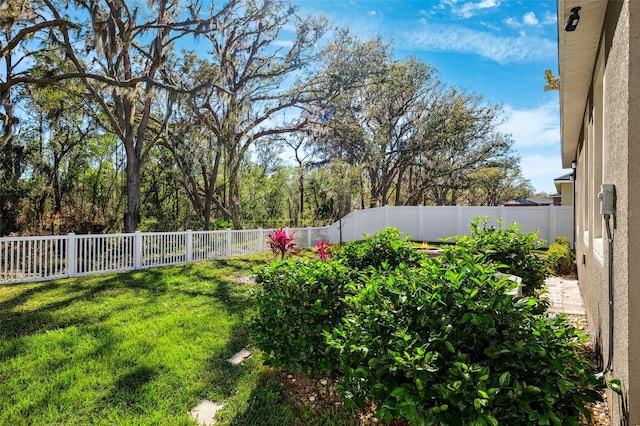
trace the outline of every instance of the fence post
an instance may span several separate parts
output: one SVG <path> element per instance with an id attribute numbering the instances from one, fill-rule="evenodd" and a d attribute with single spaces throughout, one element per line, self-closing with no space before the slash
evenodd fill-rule
<path id="1" fill-rule="evenodd" d="M 67 249 L 66 258 L 67 276 L 71 277 L 76 276 L 77 272 L 76 253 L 76 234 L 72 232 L 67 234 Z"/>
<path id="2" fill-rule="evenodd" d="M 259 233 L 259 253 L 263 253 L 265 251 L 264 242 L 264 233 L 262 228 L 260 228 L 258 229 Z"/>
<path id="3" fill-rule="evenodd" d="M 231 257 L 232 255 L 232 240 L 231 229 L 228 228 L 226 234 L 226 255 L 227 257 Z"/>
<path id="4" fill-rule="evenodd" d="M 353 210 L 353 235 L 352 240 L 356 240 L 357 232 L 357 216 L 358 210 L 356 209 L 357 210 Z"/>
<path id="5" fill-rule="evenodd" d="M 186 234 L 186 260 L 187 262 L 191 262 L 193 258 L 193 234 L 191 229 L 187 229 Z"/>
<path id="6" fill-rule="evenodd" d="M 311 247 L 312 245 L 311 231 L 311 227 L 307 227 L 306 229 L 307 235 L 307 247 Z"/>
<path id="7" fill-rule="evenodd" d="M 548 220 L 548 224 L 547 229 L 548 233 L 546 241 L 547 241 L 547 246 L 548 248 L 555 239 L 556 235 L 555 221 L 554 218 L 555 214 L 554 207 L 552 206 L 548 206 L 549 210 Z"/>
<path id="8" fill-rule="evenodd" d="M 141 269 L 142 265 L 143 243 L 142 233 L 140 231 L 136 231 L 134 237 L 134 269 Z"/>
<path id="9" fill-rule="evenodd" d="M 389 228 L 389 210 L 388 205 L 385 205 L 383 208 L 384 222 L 384 226 L 385 230 L 388 226 Z"/>
<path id="10" fill-rule="evenodd" d="M 417 227 L 418 233 L 417 240 L 422 241 L 426 241 L 426 240 L 423 235 L 422 214 L 422 206 L 418 205 L 416 211 L 417 209 Z"/>
<path id="11" fill-rule="evenodd" d="M 456 235 L 458 236 L 462 236 L 462 228 L 463 230 L 462 221 L 462 208 L 460 205 L 456 205 Z"/>

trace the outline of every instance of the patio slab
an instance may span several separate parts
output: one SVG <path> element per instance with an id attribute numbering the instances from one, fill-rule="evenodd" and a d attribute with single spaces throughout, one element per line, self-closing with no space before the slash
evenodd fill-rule
<path id="1" fill-rule="evenodd" d="M 580 292 L 579 284 L 578 280 L 559 277 L 550 277 L 545 281 L 548 291 L 547 296 L 550 302 L 549 312 L 571 314 L 585 314 L 584 306 Z"/>
<path id="2" fill-rule="evenodd" d="M 209 426 L 214 425 L 216 421 L 215 417 L 217 412 L 223 408 L 224 408 L 224 404 L 217 403 L 204 399 L 195 407 L 190 410 L 190 414 L 193 419 L 197 422 L 199 426 Z"/>

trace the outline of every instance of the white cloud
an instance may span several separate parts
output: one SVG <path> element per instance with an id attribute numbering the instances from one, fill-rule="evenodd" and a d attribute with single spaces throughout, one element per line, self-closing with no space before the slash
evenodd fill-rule
<path id="1" fill-rule="evenodd" d="M 546 11 L 544 15 L 542 23 L 546 25 L 553 24 L 553 25 L 557 24 L 557 15 L 548 11 Z"/>
<path id="2" fill-rule="evenodd" d="M 554 60 L 557 50 L 556 42 L 549 39 L 521 34 L 515 37 L 501 37 L 486 31 L 480 31 L 458 26 L 431 25 L 423 21 L 424 25 L 420 31 L 407 31 L 403 34 L 396 34 L 397 45 L 411 49 L 429 51 L 446 51 L 472 54 L 476 54 L 501 64 L 514 63 L 520 63 L 530 61 L 547 61 Z"/>
<path id="3" fill-rule="evenodd" d="M 562 168 L 559 151 L 557 155 L 535 154 L 522 156 L 520 164 L 523 177 L 529 180 L 537 192 L 545 192 L 551 194 L 556 192 L 554 183 L 554 179 L 568 172 Z"/>
<path id="4" fill-rule="evenodd" d="M 278 40 L 274 40 L 273 45 L 277 47 L 283 47 L 290 48 L 294 46 L 294 41 L 292 40 L 276 39 Z"/>
<path id="5" fill-rule="evenodd" d="M 508 26 L 514 28 L 525 26 L 531 26 L 538 27 L 542 25 L 555 25 L 557 22 L 557 18 L 555 14 L 545 11 L 544 15 L 541 20 L 536 16 L 535 12 L 531 11 L 524 14 L 521 20 L 517 18 L 513 17 L 508 17 L 504 19 L 504 23 Z"/>
<path id="6" fill-rule="evenodd" d="M 368 15 L 373 16 L 377 16 L 378 14 L 378 12 L 374 10 L 370 10 L 369 12 L 368 10 Z"/>
<path id="7" fill-rule="evenodd" d="M 504 107 L 506 122 L 501 125 L 499 129 L 501 132 L 511 134 L 514 140 L 514 146 L 517 148 L 559 145 L 560 141 L 560 130 L 559 109 L 558 102 L 554 100 L 532 109 L 515 109 L 509 106 Z"/>
<path id="8" fill-rule="evenodd" d="M 482 0 L 475 3 L 471 2 L 465 3 L 459 8 L 453 10 L 453 12 L 467 19 L 473 17 L 479 10 L 495 8 L 500 5 L 500 0 Z"/>
<path id="9" fill-rule="evenodd" d="M 531 11 L 524 14 L 523 19 L 523 23 L 527 25 L 530 25 L 535 26 L 539 25 L 539 22 L 534 12 Z"/>
<path id="10" fill-rule="evenodd" d="M 512 17 L 509 17 L 504 20 L 505 24 L 511 27 L 516 27 L 520 25 L 519 21 L 516 19 Z"/>

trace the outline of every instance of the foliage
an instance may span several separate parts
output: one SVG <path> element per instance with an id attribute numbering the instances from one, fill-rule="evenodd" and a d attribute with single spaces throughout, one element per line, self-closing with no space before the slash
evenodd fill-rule
<path id="1" fill-rule="evenodd" d="M 282 228 L 274 229 L 274 231 L 268 235 L 268 244 L 272 252 L 277 258 L 279 255 L 282 261 L 285 257 L 285 256 L 297 250 L 297 247 L 295 241 L 295 231 L 288 233 Z"/>
<path id="2" fill-rule="evenodd" d="M 488 217 L 476 217 L 470 224 L 472 232 L 472 236 L 466 236 L 455 239 L 458 245 L 466 249 L 473 254 L 481 254 L 488 260 L 496 263 L 498 269 L 522 278 L 523 288 L 523 294 L 531 296 L 544 286 L 544 281 L 549 274 L 548 261 L 545 257 L 537 254 L 536 250 L 540 248 L 544 242 L 537 239 L 537 232 L 526 234 L 518 232 L 521 227 L 511 223 L 507 228 L 488 226 Z"/>
<path id="3" fill-rule="evenodd" d="M 593 366 L 580 352 L 582 334 L 562 318 L 545 316 L 546 301 L 509 294 L 515 284 L 504 277 L 500 278 L 492 265 L 482 263 L 482 258 L 458 247 L 447 247 L 443 257 L 416 268 L 401 267 L 373 272 L 359 285 L 350 284 L 355 295 L 347 296 L 348 312 L 340 327 L 327 334 L 330 345 L 338 351 L 345 376 L 341 389 L 348 404 L 359 407 L 366 401 L 377 401 L 378 415 L 387 419 L 404 418 L 417 425 L 577 424 L 580 413 L 588 415 L 583 402 L 601 400 L 599 392 L 606 384 L 590 372 Z"/>
<path id="4" fill-rule="evenodd" d="M 266 355 L 265 364 L 294 371 L 330 372 L 337 368 L 336 354 L 328 349 L 323 333 L 328 331 L 339 325 L 345 313 L 345 304 L 343 300 L 346 285 L 350 279 L 349 270 L 337 262 L 315 259 L 305 263 L 292 261 L 276 262 L 256 270 L 256 280 L 262 287 L 257 293 L 257 312 L 252 325 L 256 344 Z"/>
<path id="5" fill-rule="evenodd" d="M 571 249 L 568 238 L 562 236 L 558 236 L 550 247 L 547 253 L 550 261 L 550 269 L 557 275 L 570 275 L 576 273 L 575 255 Z"/>
<path id="6" fill-rule="evenodd" d="M 380 268 L 385 264 L 391 268 L 404 264 L 408 266 L 417 266 L 424 257 L 422 254 L 417 251 L 415 246 L 410 240 L 409 236 L 402 238 L 400 231 L 396 228 L 390 228 L 390 227 L 371 235 L 365 235 L 363 240 L 349 242 L 332 251 L 333 257 L 337 260 L 341 260 L 348 267 L 355 270 L 362 271 L 371 267 L 376 268 Z"/>

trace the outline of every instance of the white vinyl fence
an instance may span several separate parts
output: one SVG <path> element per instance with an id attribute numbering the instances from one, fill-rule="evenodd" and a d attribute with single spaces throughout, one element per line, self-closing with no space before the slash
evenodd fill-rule
<path id="1" fill-rule="evenodd" d="M 388 227 L 398 228 L 404 235 L 410 235 L 412 240 L 436 242 L 449 237 L 467 235 L 471 233 L 470 223 L 478 216 L 488 216 L 491 225 L 496 225 L 496 221 L 501 218 L 503 228 L 512 223 L 522 227 L 520 232 L 527 233 L 538 231 L 538 238 L 546 241 L 546 247 L 552 243 L 557 236 L 564 236 L 569 238 L 571 246 L 573 246 L 573 206 L 495 207 L 467 206 L 386 206 L 383 207 L 352 211 L 340 221 L 331 225 L 329 229 L 329 240 L 335 242 L 362 239 L 364 234 L 371 234 Z"/>
<path id="2" fill-rule="evenodd" d="M 80 235 L 70 234 L 59 236 L 21 237 L 0 237 L 0 284 L 14 282 L 40 281 L 68 277 L 137 269 L 236 256 L 261 253 L 268 250 L 267 242 L 268 236 L 274 230 L 266 229 L 252 230 L 192 231 L 176 232 Z M 295 239 L 297 246 L 302 248 L 314 246 L 317 241 L 328 240 L 328 226 L 314 228 L 291 228 L 286 231 L 295 231 Z"/>
<path id="3" fill-rule="evenodd" d="M 252 230 L 192 231 L 178 232 L 81 235 L 71 234 L 60 236 L 24 237 L 0 237 L 0 284 L 15 282 L 38 281 L 108 272 L 131 270 L 264 252 L 268 250 L 267 244 L 268 236 L 274 230 L 266 229 Z M 493 225 L 498 218 L 503 218 L 502 227 L 514 222 L 522 227 L 521 232 L 539 231 L 538 237 L 550 243 L 558 236 L 567 236 L 573 246 L 573 207 L 482 207 L 448 206 L 434 207 L 414 206 L 410 207 L 384 207 L 353 211 L 339 221 L 327 227 L 303 228 L 292 228 L 287 231 L 295 231 L 296 244 L 301 248 L 314 246 L 320 239 L 334 243 L 362 239 L 364 234 L 372 234 L 387 227 L 395 227 L 416 241 L 438 241 L 444 238 L 471 234 L 469 225 L 476 216 L 488 216 Z"/>

